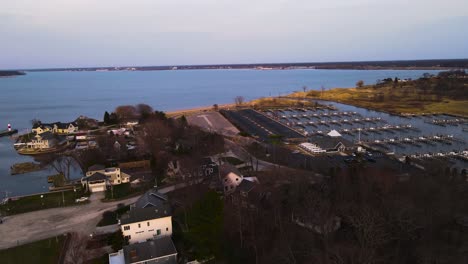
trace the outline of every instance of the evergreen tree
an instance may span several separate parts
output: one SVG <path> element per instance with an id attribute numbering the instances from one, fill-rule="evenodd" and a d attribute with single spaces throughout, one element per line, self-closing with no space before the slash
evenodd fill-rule
<path id="1" fill-rule="evenodd" d="M 109 124 L 110 120 L 110 116 L 108 112 L 106 111 L 104 115 L 104 122 L 105 124 Z"/>

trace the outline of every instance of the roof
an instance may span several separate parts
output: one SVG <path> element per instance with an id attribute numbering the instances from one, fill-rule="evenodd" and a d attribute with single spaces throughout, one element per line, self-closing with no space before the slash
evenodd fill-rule
<path id="1" fill-rule="evenodd" d="M 340 143 L 344 145 L 345 146 L 350 146 L 353 144 L 352 143 L 345 139 L 340 137 L 322 136 L 314 136 L 310 138 L 310 142 L 315 144 L 321 148 L 326 150 L 335 149 L 337 148 Z"/>
<path id="2" fill-rule="evenodd" d="M 108 179 L 108 175 L 107 177 L 106 175 L 99 172 L 97 172 L 88 177 L 85 178 L 87 179 L 85 180 L 90 181 L 104 180 Z"/>
<path id="3" fill-rule="evenodd" d="M 151 260 L 157 258 L 164 257 L 172 255 L 177 254 L 176 249 L 170 237 L 165 237 L 141 243 L 137 243 L 126 246 L 123 247 L 125 258 L 125 263 L 130 263 L 141 262 Z M 176 258 L 170 258 L 165 260 L 163 259 L 159 260 L 158 263 L 169 264 L 176 264 Z"/>
<path id="4" fill-rule="evenodd" d="M 135 203 L 135 207 L 138 208 L 157 207 L 162 206 L 167 203 L 168 199 L 167 195 L 160 193 L 155 189 L 152 189 L 143 194 Z"/>
<path id="5" fill-rule="evenodd" d="M 236 190 L 239 190 L 241 192 L 249 192 L 254 188 L 256 184 L 253 182 L 245 179 L 237 186 Z"/>
<path id="6" fill-rule="evenodd" d="M 95 164 L 91 166 L 88 169 L 88 171 L 93 171 L 104 170 L 106 167 L 103 165 L 99 164 Z"/>
<path id="7" fill-rule="evenodd" d="M 76 123 L 73 122 L 69 123 L 68 123 L 57 122 L 53 124 L 55 125 L 60 129 L 67 129 L 69 126 L 71 124 L 75 126 L 76 126 Z"/>
<path id="8" fill-rule="evenodd" d="M 232 172 L 233 173 L 240 176 L 241 175 L 242 175 L 238 169 L 233 165 L 228 163 L 225 163 L 219 166 L 220 176 L 223 178 L 227 175 Z"/>
<path id="9" fill-rule="evenodd" d="M 335 130 L 331 130 L 327 135 L 331 137 L 340 137 L 342 136 L 339 132 Z"/>
<path id="10" fill-rule="evenodd" d="M 40 128 L 38 127 L 43 128 L 47 127 L 52 128 L 53 126 L 53 124 L 45 123 L 38 122 L 34 124 L 33 124 L 32 128 L 34 129 L 36 128 Z"/>
<path id="11" fill-rule="evenodd" d="M 49 131 L 47 131 L 42 133 L 38 136 L 43 140 L 48 140 L 55 139 L 55 137 L 53 133 Z"/>
<path id="12" fill-rule="evenodd" d="M 145 221 L 155 219 L 166 217 L 171 215 L 171 209 L 168 203 L 166 203 L 156 207 L 137 208 L 133 208 L 128 212 L 121 217 L 120 220 L 121 225 Z"/>

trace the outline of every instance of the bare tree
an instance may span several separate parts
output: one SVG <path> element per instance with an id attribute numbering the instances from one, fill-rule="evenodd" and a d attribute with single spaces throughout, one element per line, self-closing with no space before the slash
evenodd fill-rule
<path id="1" fill-rule="evenodd" d="M 364 86 L 364 81 L 362 80 L 360 80 L 356 82 L 356 87 L 359 88 L 360 88 Z"/>
<path id="2" fill-rule="evenodd" d="M 153 108 L 150 106 L 146 104 L 139 104 L 135 106 L 137 107 L 136 108 L 137 112 L 141 118 L 142 117 L 148 116 L 154 112 Z"/>
<path id="3" fill-rule="evenodd" d="M 41 160 L 41 162 L 55 170 L 58 174 L 62 174 L 63 175 L 65 179 L 70 180 L 70 177 L 71 169 L 78 165 L 76 160 L 74 156 L 67 154 L 51 154 L 47 155 L 44 155 Z"/>
<path id="4" fill-rule="evenodd" d="M 133 119 L 138 117 L 138 112 L 137 108 L 131 105 L 122 105 L 124 106 L 119 106 L 115 109 L 115 113 L 120 121 L 125 120 Z"/>
<path id="5" fill-rule="evenodd" d="M 236 106 L 240 106 L 244 103 L 245 99 L 243 96 L 236 96 L 234 99 Z"/>

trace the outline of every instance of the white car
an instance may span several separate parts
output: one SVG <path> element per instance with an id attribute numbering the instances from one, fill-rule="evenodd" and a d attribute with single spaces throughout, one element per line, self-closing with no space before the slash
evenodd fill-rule
<path id="1" fill-rule="evenodd" d="M 88 201 L 87 200 L 90 198 L 86 197 L 82 197 L 80 198 L 79 198 L 75 200 L 76 202 L 76 203 Z"/>

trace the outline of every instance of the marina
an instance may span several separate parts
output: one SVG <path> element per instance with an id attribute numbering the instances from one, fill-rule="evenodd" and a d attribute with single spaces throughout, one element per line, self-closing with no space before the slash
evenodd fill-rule
<path id="1" fill-rule="evenodd" d="M 468 164 L 467 148 L 468 132 L 466 128 L 467 122 L 466 118 L 438 113 L 434 114 L 410 115 L 394 115 L 348 105 L 333 102 L 317 101 L 322 104 L 329 104 L 330 108 L 310 108 L 298 110 L 294 109 L 271 109 L 267 111 L 261 111 L 261 113 L 291 129 L 299 132 L 307 139 L 312 142 L 318 136 L 325 140 L 331 131 L 335 131 L 345 140 L 398 158 L 411 157 L 417 159 L 443 158 L 449 166 L 461 169 L 466 169 Z"/>

